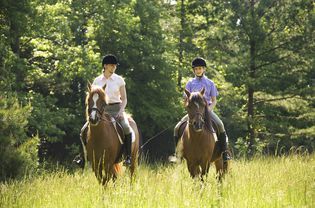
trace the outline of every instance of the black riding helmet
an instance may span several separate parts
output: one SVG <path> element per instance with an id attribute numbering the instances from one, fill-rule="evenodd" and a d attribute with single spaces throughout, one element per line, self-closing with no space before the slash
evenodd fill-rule
<path id="1" fill-rule="evenodd" d="M 206 62 L 203 58 L 199 57 L 195 58 L 192 62 L 192 68 L 200 66 L 202 66 L 206 67 Z"/>
<path id="2" fill-rule="evenodd" d="M 116 56 L 109 54 L 105 56 L 104 57 L 102 61 L 102 66 L 104 66 L 104 64 L 114 64 L 118 65 L 118 62 Z"/>

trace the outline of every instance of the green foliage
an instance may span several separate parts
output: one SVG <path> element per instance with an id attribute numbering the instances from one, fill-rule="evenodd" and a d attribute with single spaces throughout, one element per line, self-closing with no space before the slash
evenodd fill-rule
<path id="1" fill-rule="evenodd" d="M 310 0 L 278 1 L 255 1 L 253 7 L 246 1 L 177 1 L 176 5 L 168 1 L 131 0 L 117 1 L 82 0 L 72 1 L 48 0 L 41 1 L 37 0 L 11 1 L 2 0 L 0 6 L 0 91 L 3 96 L 2 104 L 10 106 L 4 112 L 10 108 L 28 111 L 9 125 L 20 122 L 24 127 L 14 131 L 15 139 L 10 143 L 8 126 L 3 127 L 3 143 L 8 147 L 2 158 L 10 151 L 14 153 L 8 157 L 16 158 L 16 166 L 22 166 L 22 160 L 34 161 L 36 140 L 47 142 L 47 157 L 66 163 L 70 161 L 79 148 L 79 132 L 85 120 L 84 109 L 84 102 L 87 83 L 101 73 L 101 57 L 108 53 L 113 53 L 120 59 L 117 73 L 125 77 L 128 97 L 127 110 L 132 113 L 145 138 L 149 138 L 167 128 L 171 129 L 185 112 L 181 104 L 182 96 L 176 87 L 179 77 L 182 85 L 192 76 L 190 61 L 197 56 L 202 56 L 208 60 L 207 76 L 215 82 L 219 91 L 218 104 L 215 110 L 221 117 L 225 124 L 231 143 L 237 142 L 237 149 L 241 155 L 247 147 L 249 128 L 254 128 L 254 146 L 259 151 L 273 153 L 280 146 L 288 150 L 293 146 L 306 146 L 311 152 L 314 148 L 314 42 L 314 5 Z M 248 89 L 254 90 L 254 117 L 248 115 Z M 21 145 L 24 152 L 31 148 L 32 156 L 20 152 Z M 255 53 L 251 53 L 250 48 L 255 41 Z M 14 102 L 9 96 L 15 94 Z M 255 68 L 255 77 L 250 73 Z M 14 176 L 17 170 L 10 169 Z M 249 68 L 253 62 L 255 67 Z"/>
<path id="2" fill-rule="evenodd" d="M 0 98 L 0 159 L 0 181 L 2 181 L 12 177 L 20 176 L 24 174 L 26 169 L 34 170 L 35 166 L 33 164 L 37 162 L 36 151 L 36 144 L 34 144 L 32 151 L 27 151 L 22 147 L 26 145 L 32 140 L 29 140 L 26 134 L 25 129 L 28 123 L 28 118 L 30 115 L 31 109 L 31 105 L 25 106 L 21 106 L 19 102 L 14 94 L 10 94 L 6 95 L 1 95 Z M 26 155 L 33 154 L 31 158 Z"/>
<path id="3" fill-rule="evenodd" d="M 230 49 L 237 52 L 231 56 L 226 77 L 228 81 L 232 82 L 234 86 L 239 86 L 246 89 L 254 90 L 254 116 L 252 120 L 248 121 L 255 131 L 255 135 L 256 141 L 261 141 L 255 144 L 258 148 L 260 142 L 267 144 L 265 150 L 273 152 L 276 148 L 276 145 L 280 138 L 282 146 L 287 146 L 287 150 L 292 146 L 306 145 L 312 150 L 312 145 L 308 141 L 312 134 L 301 136 L 298 140 L 294 139 L 293 132 L 301 128 L 312 128 L 313 124 L 312 119 L 302 121 L 294 118 L 302 116 L 312 111 L 312 107 L 313 99 L 309 96 L 310 88 L 309 74 L 312 68 L 312 59 L 305 55 L 305 51 L 311 52 L 314 47 L 313 42 L 309 36 L 311 33 L 309 29 L 311 24 L 309 16 L 312 10 L 312 5 L 310 1 L 301 1 L 297 0 L 284 2 L 264 1 L 255 2 L 253 6 L 246 2 L 242 2 L 232 1 L 229 7 L 232 12 L 228 19 L 228 26 L 233 32 L 229 42 L 234 41 L 234 47 Z M 286 109 L 286 106 L 290 106 L 291 110 Z M 251 104 L 247 103 L 247 107 Z"/>
<path id="4" fill-rule="evenodd" d="M 60 141 L 65 133 L 60 127 L 64 125 L 71 117 L 66 109 L 61 109 L 56 106 L 56 98 L 48 96 L 45 99 L 41 94 L 29 93 L 29 100 L 33 108 L 32 113 L 29 119 L 29 132 L 32 136 L 38 134 L 42 138 L 49 138 L 49 141 L 54 142 Z M 68 114 L 70 116 L 64 116 Z"/>
<path id="5" fill-rule="evenodd" d="M 38 151 L 39 137 L 37 136 L 35 136 L 29 139 L 19 146 L 17 150 L 23 159 L 24 165 L 23 163 L 24 171 L 21 172 L 24 174 L 33 174 L 37 171 L 38 167 Z"/>

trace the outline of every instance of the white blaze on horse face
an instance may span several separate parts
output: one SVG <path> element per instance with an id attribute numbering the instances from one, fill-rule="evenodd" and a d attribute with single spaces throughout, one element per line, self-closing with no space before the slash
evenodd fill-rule
<path id="1" fill-rule="evenodd" d="M 96 93 L 95 93 L 92 98 L 93 100 L 93 107 L 91 108 L 97 108 L 97 105 L 96 105 L 98 98 L 99 100 L 99 95 Z M 92 119 L 96 119 L 96 114 L 97 112 L 96 111 L 92 111 L 91 116 Z"/>
<path id="2" fill-rule="evenodd" d="M 199 107 L 199 103 L 195 102 L 193 103 L 197 106 L 198 110 L 200 106 Z"/>

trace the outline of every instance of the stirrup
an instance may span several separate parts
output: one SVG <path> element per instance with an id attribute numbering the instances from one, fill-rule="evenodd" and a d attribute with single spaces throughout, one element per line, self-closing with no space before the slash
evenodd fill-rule
<path id="1" fill-rule="evenodd" d="M 126 166 L 129 166 L 127 167 L 131 166 L 131 157 L 129 156 L 127 156 L 123 164 Z"/>
<path id="2" fill-rule="evenodd" d="M 84 163 L 85 163 L 84 159 L 80 153 L 79 155 L 78 155 L 74 158 L 72 162 L 76 164 L 77 165 L 82 168 L 83 166 L 84 168 Z"/>
<path id="3" fill-rule="evenodd" d="M 223 162 L 227 162 L 227 161 L 232 159 L 228 151 L 224 151 L 222 154 L 222 156 Z"/>

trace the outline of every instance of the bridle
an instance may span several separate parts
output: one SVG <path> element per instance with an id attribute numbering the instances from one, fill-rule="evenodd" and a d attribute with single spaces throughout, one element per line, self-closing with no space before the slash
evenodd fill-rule
<path id="1" fill-rule="evenodd" d="M 203 96 L 205 91 L 204 87 L 200 92 L 195 92 L 191 93 L 187 90 L 185 90 L 186 95 L 187 97 L 185 105 L 186 110 L 188 114 L 188 126 L 193 128 L 194 131 L 199 132 L 203 130 L 205 125 L 207 125 L 207 117 L 206 119 L 207 113 L 207 103 L 204 97 Z"/>
<path id="2" fill-rule="evenodd" d="M 204 116 L 205 118 L 204 113 L 201 113 L 197 111 L 197 112 L 194 113 L 196 114 L 193 114 L 192 118 L 196 118 L 196 116 L 200 115 L 200 120 L 203 125 L 205 123 Z M 189 117 L 189 120 L 188 121 L 189 125 L 193 125 L 193 122 L 192 121 L 194 120 Z M 188 115 L 189 116 L 189 112 Z"/>
<path id="3" fill-rule="evenodd" d="M 188 125 L 193 128 L 193 130 L 198 132 L 202 130 L 204 128 L 205 124 L 205 112 L 199 112 L 201 111 L 199 107 L 200 105 L 197 103 L 195 103 L 197 107 L 198 108 L 191 109 L 190 110 L 188 106 L 187 108 L 188 116 Z"/>
<path id="4" fill-rule="evenodd" d="M 100 111 L 97 107 L 93 107 L 88 109 L 88 113 L 90 114 L 94 111 L 96 111 L 100 116 L 101 117 L 104 111 L 105 105 L 102 105 L 102 109 Z"/>
<path id="5" fill-rule="evenodd" d="M 96 111 L 98 116 L 97 117 L 98 119 L 102 121 L 107 122 L 113 123 L 114 121 L 111 119 L 107 118 L 107 116 L 111 117 L 111 115 L 106 112 L 105 111 L 105 106 L 108 104 L 104 103 L 101 107 L 101 111 L 99 108 L 95 107 L 94 107 L 88 109 L 89 117 L 93 111 Z M 89 122 L 90 124 L 90 121 Z"/>

